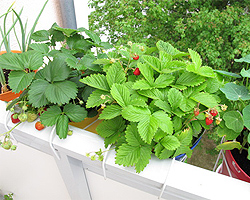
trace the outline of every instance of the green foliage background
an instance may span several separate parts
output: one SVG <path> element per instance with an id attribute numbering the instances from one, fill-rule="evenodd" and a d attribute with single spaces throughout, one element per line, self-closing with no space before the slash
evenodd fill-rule
<path id="1" fill-rule="evenodd" d="M 250 52 L 250 25 L 249 0 L 156 0 L 89 0 L 89 7 L 96 9 L 89 16 L 89 21 L 90 29 L 101 35 L 106 35 L 111 43 L 119 45 L 125 44 L 129 41 L 136 42 L 141 42 L 151 46 L 159 40 L 163 40 L 169 42 L 180 50 L 185 51 L 190 48 L 198 52 L 202 56 L 203 64 L 210 66 L 216 69 L 220 69 L 229 71 L 238 72 L 245 65 L 242 63 L 235 63 L 233 59 L 243 57 Z"/>

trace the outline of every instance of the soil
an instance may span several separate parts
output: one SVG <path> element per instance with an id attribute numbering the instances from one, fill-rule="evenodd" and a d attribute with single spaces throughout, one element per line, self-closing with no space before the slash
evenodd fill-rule
<path id="1" fill-rule="evenodd" d="M 208 136 L 209 132 L 208 132 L 204 134 L 201 140 L 198 145 L 194 148 L 193 152 L 192 157 L 187 159 L 186 162 L 195 166 L 197 166 L 212 171 L 216 162 L 219 152 L 220 151 L 215 150 L 216 145 L 217 145 L 214 139 L 210 139 Z"/>

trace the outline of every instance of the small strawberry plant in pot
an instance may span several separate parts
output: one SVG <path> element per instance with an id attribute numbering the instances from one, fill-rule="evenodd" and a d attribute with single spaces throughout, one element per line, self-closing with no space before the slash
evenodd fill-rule
<path id="1" fill-rule="evenodd" d="M 203 129 L 209 129 L 212 124 L 216 125 L 221 122 L 220 113 L 224 105 L 220 105 L 219 90 L 221 84 L 212 68 L 206 66 L 202 66 L 202 61 L 198 53 L 190 49 L 188 53 L 182 52 L 175 48 L 170 44 L 162 41 L 156 42 L 156 47 L 148 48 L 143 44 L 137 43 L 133 44 L 130 42 L 126 45 L 115 49 L 107 54 L 110 59 L 97 59 L 94 63 L 101 65 L 106 74 L 94 74 L 79 80 L 83 83 L 97 89 L 89 96 L 86 104 L 87 108 L 101 106 L 103 110 L 99 117 L 102 121 L 96 129 L 98 134 L 104 137 L 106 147 L 111 144 L 115 144 L 116 156 L 116 163 L 120 165 L 129 166 L 135 166 L 136 172 L 141 172 L 149 162 L 152 155 L 162 159 L 174 157 L 184 153 L 190 158 L 192 151 L 190 147 L 194 138 L 201 134 Z M 153 51 L 156 56 L 150 56 Z M 102 154 L 98 151 L 97 156 Z M 91 157 L 93 159 L 95 155 Z"/>
<path id="2" fill-rule="evenodd" d="M 92 117 L 98 114 L 98 108 L 90 108 L 86 109 L 86 103 L 88 96 L 96 89 L 80 82 L 79 80 L 92 74 L 102 73 L 102 69 L 97 65 L 92 63 L 96 58 L 94 54 L 91 50 L 92 47 L 96 47 L 96 51 L 100 51 L 98 57 L 101 58 L 107 55 L 101 53 L 102 49 L 112 47 L 108 43 L 102 42 L 99 37 L 85 28 L 73 29 L 60 28 L 57 24 L 53 24 L 49 30 L 40 30 L 34 33 L 31 37 L 34 42 L 31 43 L 28 51 L 20 54 L 7 53 L 0 58 L 0 63 L 9 63 L 8 66 L 12 71 L 9 76 L 10 87 L 14 92 L 24 91 L 20 97 L 8 104 L 7 109 L 17 113 L 18 117 L 23 116 L 27 119 L 29 109 L 32 109 L 39 116 L 41 123 L 35 125 L 38 130 L 42 130 L 42 125 L 47 126 L 52 126 L 56 125 L 56 132 L 60 139 L 66 138 L 69 132 L 68 127 L 69 122 L 79 122 L 83 120 L 87 117 Z M 20 105 L 27 107 L 27 111 L 16 107 L 20 107 Z M 83 31 L 87 36 L 82 36 Z M 38 71 L 35 74 L 34 70 Z"/>
<path id="3" fill-rule="evenodd" d="M 217 128 L 217 132 L 220 137 L 225 137 L 225 141 L 216 148 L 226 150 L 226 158 L 233 177 L 246 181 L 250 182 L 250 136 L 249 132 L 250 128 L 250 104 L 249 106 L 250 99 L 249 82 L 250 74 L 250 70 L 243 68 L 239 74 L 231 73 L 220 71 L 218 73 L 225 76 L 230 76 L 234 82 L 226 82 L 220 90 L 224 93 L 224 100 L 228 106 L 228 111 L 222 114 L 223 122 Z M 242 58 L 234 60 L 237 62 L 246 62 L 249 66 L 250 60 L 250 54 Z M 236 163 L 238 169 L 236 172 L 234 166 L 232 166 L 232 162 Z M 223 173 L 228 175 L 227 168 L 224 166 Z"/>

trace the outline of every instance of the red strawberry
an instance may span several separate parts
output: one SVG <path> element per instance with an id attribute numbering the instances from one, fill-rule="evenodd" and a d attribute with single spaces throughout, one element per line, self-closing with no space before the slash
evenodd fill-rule
<path id="1" fill-rule="evenodd" d="M 132 73 L 137 76 L 140 75 L 140 71 L 139 68 L 136 68 L 134 72 Z"/>
<path id="2" fill-rule="evenodd" d="M 205 122 L 206 120 L 206 125 L 210 125 L 213 121 L 213 119 L 211 118 L 206 118 Z"/>
<path id="3" fill-rule="evenodd" d="M 35 128 L 40 131 L 40 130 L 44 129 L 45 126 L 39 121 L 37 121 L 35 125 Z"/>
<path id="4" fill-rule="evenodd" d="M 199 108 L 195 108 L 194 111 L 194 115 L 196 116 L 200 115 L 199 114 L 200 109 Z"/>
<path id="5" fill-rule="evenodd" d="M 17 123 L 21 121 L 18 119 L 18 114 L 16 113 L 12 114 L 11 117 L 12 123 Z"/>
<path id="6" fill-rule="evenodd" d="M 139 55 L 137 55 L 135 54 L 133 58 L 134 60 L 138 60 L 139 59 Z"/>
<path id="7" fill-rule="evenodd" d="M 216 116 L 218 113 L 219 112 L 215 109 L 211 109 L 210 112 L 210 113 L 212 116 Z"/>

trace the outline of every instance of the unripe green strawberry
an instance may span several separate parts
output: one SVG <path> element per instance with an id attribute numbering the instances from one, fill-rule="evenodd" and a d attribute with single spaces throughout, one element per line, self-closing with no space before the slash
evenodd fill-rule
<path id="1" fill-rule="evenodd" d="M 36 113 L 32 112 L 28 112 L 27 115 L 27 120 L 28 122 L 32 122 L 36 120 L 38 116 Z"/>
<path id="2" fill-rule="evenodd" d="M 22 113 L 18 115 L 18 118 L 21 122 L 25 122 L 27 119 L 28 118 L 27 114 L 23 113 Z"/>
<path id="3" fill-rule="evenodd" d="M 11 148 L 12 151 L 15 151 L 17 147 L 16 145 L 12 145 Z"/>
<path id="4" fill-rule="evenodd" d="M 11 148 L 12 144 L 13 143 L 9 140 L 4 142 L 0 145 L 5 149 L 8 150 Z"/>
<path id="5" fill-rule="evenodd" d="M 72 129 L 71 131 L 70 129 L 67 134 L 67 135 L 71 136 L 73 133 Z"/>

